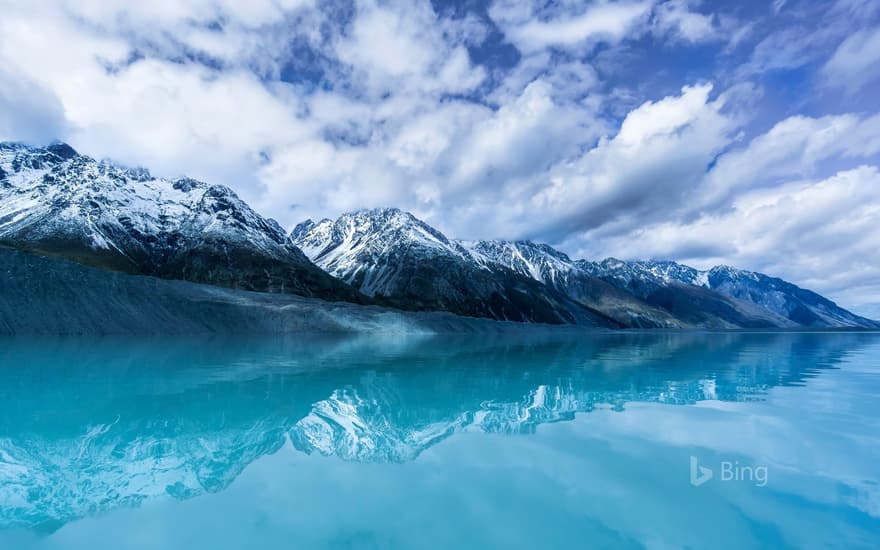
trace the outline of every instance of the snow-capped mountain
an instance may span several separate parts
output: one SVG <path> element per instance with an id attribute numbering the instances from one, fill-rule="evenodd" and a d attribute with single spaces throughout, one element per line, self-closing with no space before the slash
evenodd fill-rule
<path id="1" fill-rule="evenodd" d="M 370 301 L 408 310 L 445 311 L 462 315 L 524 322 L 575 323 L 589 326 L 663 328 L 854 327 L 877 328 L 880 324 L 851 313 L 815 293 L 776 278 L 723 266 L 704 271 L 669 261 L 575 260 L 547 245 L 524 241 L 455 241 L 410 214 L 394 208 L 364 210 L 342 215 L 337 220 L 305 221 L 288 234 L 273 220 L 261 217 L 228 188 L 185 178 L 171 180 L 153 177 L 147 170 L 126 168 L 79 154 L 63 142 L 39 148 L 13 143 L 0 143 L 0 246 L 64 258 L 110 270 L 204 283 L 240 289 L 297 294 L 360 303 Z"/>
<path id="2" fill-rule="evenodd" d="M 666 282 L 649 287 L 628 286 L 611 277 L 601 277 L 589 269 L 589 262 L 573 261 L 566 255 L 546 245 L 525 241 L 478 241 L 465 244 L 485 264 L 498 264 L 506 266 L 556 289 L 586 307 L 600 312 L 626 327 L 659 328 L 707 327 L 712 328 L 769 327 L 788 326 L 787 320 L 751 305 L 690 284 L 670 284 Z"/>
<path id="3" fill-rule="evenodd" d="M 545 284 L 558 282 L 571 273 L 575 266 L 573 261 L 565 254 L 545 244 L 539 244 L 528 241 L 518 241 L 482 240 L 480 241 L 460 241 L 461 244 L 469 250 L 477 261 L 483 265 L 502 265 Z"/>
<path id="4" fill-rule="evenodd" d="M 449 240 L 441 233 L 410 214 L 394 208 L 381 208 L 373 210 L 363 210 L 343 215 L 335 221 L 325 219 L 317 224 L 309 220 L 298 225 L 291 234 L 291 238 L 300 249 L 318 265 L 331 274 L 358 288 L 367 295 L 390 295 L 402 276 L 398 265 L 385 261 L 402 251 L 402 247 L 417 254 L 426 261 L 435 258 L 457 259 L 468 262 L 473 261 L 467 251 L 456 243 Z"/>
<path id="5" fill-rule="evenodd" d="M 296 227 L 290 237 L 318 266 L 369 295 L 385 297 L 403 308 L 414 303 L 426 309 L 443 309 L 459 313 L 522 320 L 523 316 L 499 316 L 495 311 L 461 307 L 456 303 L 466 297 L 452 294 L 477 281 L 510 280 L 511 274 L 534 282 L 526 292 L 551 296 L 555 302 L 570 300 L 591 314 L 591 322 L 614 326 L 650 328 L 759 328 L 828 327 L 876 327 L 875 322 L 853 315 L 820 296 L 781 280 L 721 266 L 705 272 L 671 261 L 623 261 L 611 258 L 598 262 L 575 260 L 548 245 L 524 241 L 464 241 L 451 239 L 410 214 L 390 207 L 345 214 L 336 220 L 306 221 Z M 498 289 L 498 284 L 470 294 L 481 302 Z M 416 296 L 431 296 L 420 302 Z"/>
<path id="6" fill-rule="evenodd" d="M 622 327 L 656 328 L 684 328 L 689 326 L 662 309 L 652 306 L 624 291 L 582 270 L 565 254 L 545 244 L 539 244 L 528 241 L 459 241 L 470 252 L 478 263 L 491 268 L 501 266 L 531 278 L 566 295 L 574 301 L 613 320 Z"/>
<path id="7" fill-rule="evenodd" d="M 0 143 L 0 245 L 63 257 L 109 269 L 253 290 L 291 293 L 328 298 L 358 300 L 357 292 L 329 277 L 304 256 L 275 221 L 261 217 L 228 188 L 185 178 L 170 180 L 152 177 L 146 169 L 129 169 L 81 155 L 64 143 L 56 143 L 41 149 L 13 143 Z"/>
<path id="8" fill-rule="evenodd" d="M 395 306 L 410 309 L 437 309 L 465 315 L 506 320 L 554 323 L 578 323 L 602 326 L 614 326 L 609 320 L 576 304 L 565 296 L 533 279 L 501 266 L 490 266 L 480 262 L 468 249 L 410 214 L 394 208 L 379 208 L 346 213 L 335 220 L 326 219 L 317 223 L 308 220 L 298 225 L 291 233 L 292 240 L 312 261 L 332 275 L 348 283 L 362 292 Z"/>
<path id="9" fill-rule="evenodd" d="M 741 310 L 744 303 L 754 310 L 766 312 L 778 318 L 776 325 L 784 327 L 849 327 L 872 328 L 880 327 L 880 323 L 855 315 L 816 293 L 799 287 L 786 281 L 759 273 L 738 269 L 728 266 L 717 266 L 707 270 L 698 270 L 689 266 L 669 261 L 623 261 L 610 258 L 599 262 L 578 261 L 577 265 L 583 270 L 616 286 L 624 288 L 645 299 L 667 299 L 662 295 L 672 289 L 684 289 L 693 294 L 695 289 L 704 289 L 727 298 Z"/>
<path id="10" fill-rule="evenodd" d="M 623 261 L 611 258 L 598 262 L 571 259 L 565 254 L 547 245 L 524 241 L 461 241 L 483 265 L 500 264 L 557 289 L 582 304 L 612 317 L 626 326 L 656 327 L 693 326 L 724 328 L 749 327 L 852 327 L 873 328 L 878 326 L 876 322 L 856 316 L 817 294 L 777 278 L 720 265 L 705 271 L 672 261 Z"/>

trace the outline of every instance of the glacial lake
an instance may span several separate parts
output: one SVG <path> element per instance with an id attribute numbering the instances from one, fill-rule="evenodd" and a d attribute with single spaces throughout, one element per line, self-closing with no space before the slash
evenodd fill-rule
<path id="1" fill-rule="evenodd" d="M 313 335 L 255 339 L 8 339 L 0 341 L 0 549 L 376 548 L 880 548 L 880 333 L 569 333 L 530 335 L 336 337 Z"/>

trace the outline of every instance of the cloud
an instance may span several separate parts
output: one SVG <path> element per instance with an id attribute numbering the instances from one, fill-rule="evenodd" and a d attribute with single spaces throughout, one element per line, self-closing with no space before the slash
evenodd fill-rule
<path id="1" fill-rule="evenodd" d="M 11 75 L 0 69 L 0 105 L 0 141 L 19 141 L 41 143 L 47 143 L 68 132 L 62 104 L 51 91 L 27 79 L 21 78 L 17 75 Z"/>
<path id="2" fill-rule="evenodd" d="M 534 52 L 551 46 L 574 47 L 599 41 L 616 42 L 623 38 L 634 26 L 648 15 L 652 2 L 640 1 L 598 2 L 586 8 L 575 8 L 556 13 L 551 9 L 543 10 L 544 3 L 531 4 L 505 0 L 493 4 L 489 14 L 504 31 L 506 36 L 523 52 Z"/>
<path id="3" fill-rule="evenodd" d="M 809 29 L 798 27 L 793 27 L 774 32 L 759 42 L 755 47 L 748 63 L 741 67 L 740 72 L 748 74 L 795 69 L 813 61 L 820 55 L 820 51 L 815 47 L 819 41 L 819 37 Z"/>
<path id="4" fill-rule="evenodd" d="M 28 82 L 43 90 L 50 90 L 65 119 L 52 127 L 59 131 L 54 137 L 66 139 L 82 150 L 130 164 L 145 164 L 159 173 L 174 175 L 185 173 L 204 179 L 233 185 L 248 192 L 261 149 L 270 143 L 284 143 L 301 138 L 312 130 L 298 116 L 298 101 L 266 86 L 254 73 L 241 67 L 218 71 L 208 66 L 155 57 L 132 57 L 132 44 L 122 35 L 105 28 L 122 17 L 126 21 L 161 17 L 163 22 L 182 20 L 196 13 L 190 3 L 163 11 L 158 4 L 152 8 L 138 8 L 123 14 L 114 12 L 114 3 L 104 12 L 84 3 L 81 18 L 65 15 L 75 6 L 63 4 L 40 13 L 41 5 L 34 5 L 32 13 L 22 6 L 9 9 L 0 22 L 0 63 L 5 68 L 2 87 L 7 90 L 17 82 Z"/>
<path id="5" fill-rule="evenodd" d="M 637 224 L 682 202 L 700 181 L 709 163 L 728 142 L 733 123 L 722 111 L 723 100 L 710 100 L 711 84 L 683 88 L 680 95 L 642 104 L 627 115 L 616 136 L 601 138 L 597 145 L 578 157 L 557 164 L 531 186 L 520 189 L 520 197 L 512 196 L 507 200 L 520 198 L 525 207 L 504 222 L 503 230 L 514 234 L 534 237 L 557 242 L 572 234 L 606 225 Z"/>
<path id="6" fill-rule="evenodd" d="M 691 2 L 687 0 L 671 0 L 657 6 L 655 10 L 654 27 L 660 35 L 671 35 L 676 38 L 689 42 L 695 43 L 710 40 L 716 40 L 721 38 L 721 32 L 717 25 L 714 15 L 707 15 L 691 10 Z"/>
<path id="7" fill-rule="evenodd" d="M 334 48 L 340 60 L 362 75 L 362 79 L 373 93 L 381 94 L 393 90 L 415 88 L 419 91 L 446 93 L 461 93 L 472 89 L 481 83 L 485 75 L 481 68 L 471 66 L 468 53 L 464 46 L 446 41 L 451 36 L 456 40 L 469 40 L 469 29 L 444 35 L 443 28 L 448 22 L 442 23 L 428 4 L 412 4 L 410 9 L 397 9 L 366 2 L 360 4 L 350 32 L 338 40 Z"/>
<path id="8" fill-rule="evenodd" d="M 865 118 L 851 114 L 813 118 L 797 115 L 776 123 L 767 133 L 756 137 L 744 148 L 731 150 L 719 158 L 692 202 L 695 208 L 719 207 L 743 189 L 770 186 L 790 177 L 805 177 L 811 175 L 822 161 L 835 158 L 867 158 L 880 153 L 880 114 Z"/>
<path id="9" fill-rule="evenodd" d="M 516 99 L 529 84 L 539 79 L 548 84 L 555 99 L 565 102 L 583 100 L 598 88 L 600 78 L 593 66 L 580 60 L 559 59 L 547 52 L 539 52 L 522 58 L 517 66 L 511 70 L 489 97 L 498 104 L 504 104 Z"/>
<path id="10" fill-rule="evenodd" d="M 822 68 L 822 74 L 825 78 L 829 86 L 843 88 L 851 94 L 880 77 L 880 26 L 859 31 L 846 38 L 837 48 L 832 56 Z"/>

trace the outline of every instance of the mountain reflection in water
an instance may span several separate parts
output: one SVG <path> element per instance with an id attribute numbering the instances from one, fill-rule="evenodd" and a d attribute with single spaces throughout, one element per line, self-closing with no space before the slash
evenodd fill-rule
<path id="1" fill-rule="evenodd" d="M 615 333 L 600 334 L 560 333 L 533 337 L 324 337 L 229 340 L 111 340 L 78 339 L 5 341 L 0 348 L 0 527 L 25 527 L 51 531 L 72 520 L 166 495 L 181 499 L 225 489 L 257 458 L 287 448 L 353 461 L 398 463 L 416 460 L 429 447 L 460 432 L 531 434 L 544 423 L 572 420 L 578 414 L 606 407 L 625 415 L 629 404 L 643 402 L 688 406 L 704 400 L 759 401 L 772 386 L 799 386 L 879 339 L 875 334 Z"/>

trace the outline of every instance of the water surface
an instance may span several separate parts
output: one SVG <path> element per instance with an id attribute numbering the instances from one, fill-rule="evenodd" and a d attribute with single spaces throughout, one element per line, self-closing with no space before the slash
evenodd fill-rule
<path id="1" fill-rule="evenodd" d="M 41 339 L 0 341 L 0 548 L 603 548 L 880 548 L 880 333 L 761 334 L 690 333 L 452 337 L 302 337 L 255 339 Z"/>

